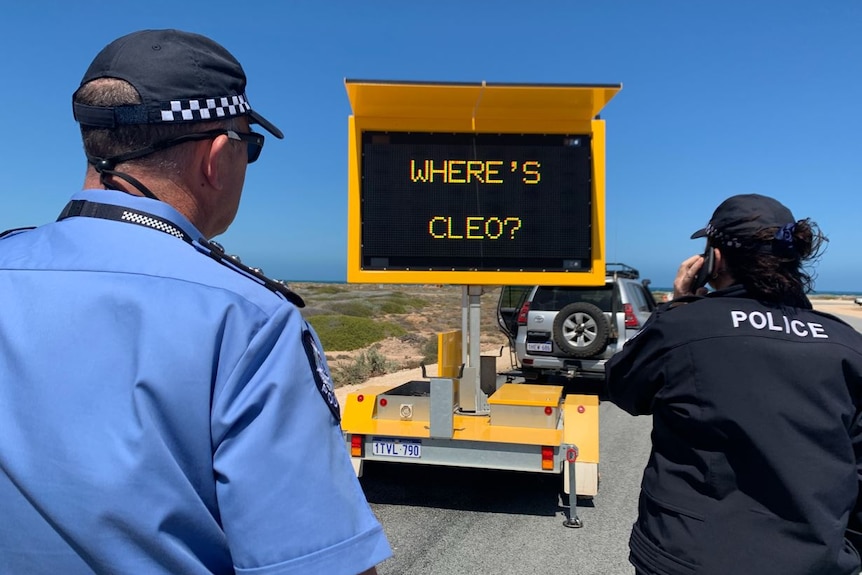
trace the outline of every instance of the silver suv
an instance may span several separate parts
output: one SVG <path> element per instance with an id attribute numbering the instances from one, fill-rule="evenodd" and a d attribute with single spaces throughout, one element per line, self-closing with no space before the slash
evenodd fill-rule
<path id="1" fill-rule="evenodd" d="M 604 377 L 604 363 L 623 346 L 625 342 L 640 330 L 657 305 L 649 288 L 649 280 L 639 280 L 638 270 L 624 264 L 608 263 L 605 286 L 597 287 L 565 286 L 503 286 L 498 304 L 498 322 L 502 331 L 508 336 L 521 374 L 527 381 L 535 381 L 549 375 L 563 375 L 569 377 Z"/>

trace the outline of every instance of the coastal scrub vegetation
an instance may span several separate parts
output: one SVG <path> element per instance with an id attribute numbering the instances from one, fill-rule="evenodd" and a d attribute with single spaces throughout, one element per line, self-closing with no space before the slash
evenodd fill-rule
<path id="1" fill-rule="evenodd" d="M 330 351 L 351 351 L 367 347 L 388 337 L 397 337 L 403 335 L 406 331 L 403 327 L 395 323 L 387 321 L 382 321 L 366 317 L 358 317 L 350 315 L 336 314 L 334 315 L 316 315 L 308 318 L 309 323 L 313 326 L 318 335 L 325 350 Z"/>
<path id="2" fill-rule="evenodd" d="M 462 287 L 444 285 L 308 284 L 290 285 L 307 302 L 301 313 L 315 329 L 323 345 L 336 387 L 347 384 L 363 382 L 372 377 L 418 367 L 422 363 L 429 365 L 437 362 L 437 332 L 460 329 L 462 320 Z M 502 337 L 496 324 L 496 293 L 489 293 L 482 298 L 482 342 L 497 342 Z"/>
<path id="3" fill-rule="evenodd" d="M 360 353 L 352 362 L 337 366 L 333 369 L 332 374 L 333 380 L 336 386 L 348 382 L 362 382 L 374 377 L 392 372 L 398 370 L 400 366 L 386 358 L 380 351 L 378 347 L 372 346 L 371 348 Z"/>

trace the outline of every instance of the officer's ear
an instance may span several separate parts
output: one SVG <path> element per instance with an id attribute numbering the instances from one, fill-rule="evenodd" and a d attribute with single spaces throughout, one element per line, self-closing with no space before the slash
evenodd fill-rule
<path id="1" fill-rule="evenodd" d="M 714 250 L 714 255 L 713 274 L 723 273 L 726 267 L 726 261 L 721 251 L 721 249 L 716 247 Z"/>
<path id="2" fill-rule="evenodd" d="M 710 284 L 717 289 L 721 289 L 737 282 L 736 281 L 725 257 L 720 248 L 715 248 L 714 259 L 713 273 L 711 277 Z"/>
<path id="3" fill-rule="evenodd" d="M 227 135 L 222 134 L 210 140 L 201 141 L 200 160 L 201 172 L 208 185 L 217 190 L 221 190 L 226 186 L 229 170 L 236 170 L 236 152 Z"/>

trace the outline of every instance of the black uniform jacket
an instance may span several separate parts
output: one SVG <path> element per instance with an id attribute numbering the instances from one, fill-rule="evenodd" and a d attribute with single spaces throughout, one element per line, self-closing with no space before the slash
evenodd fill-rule
<path id="1" fill-rule="evenodd" d="M 862 335 L 840 319 L 808 309 L 762 303 L 750 298 L 737 286 L 702 297 L 661 305 L 642 330 L 605 367 L 610 400 L 631 415 L 653 414 L 652 451 L 643 476 L 638 518 L 630 538 L 631 560 L 641 572 L 666 574 L 859 574 L 860 558 L 850 541 L 862 522 L 858 498 L 862 463 Z"/>

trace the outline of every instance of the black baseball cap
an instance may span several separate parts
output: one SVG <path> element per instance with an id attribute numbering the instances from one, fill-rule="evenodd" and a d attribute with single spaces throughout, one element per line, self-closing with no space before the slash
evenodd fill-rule
<path id="1" fill-rule="evenodd" d="M 126 35 L 108 44 L 95 58 L 84 75 L 80 86 L 98 78 L 117 78 L 130 83 L 139 93 L 143 104 L 109 107 L 82 105 L 73 101 L 73 111 L 76 121 L 87 126 L 111 128 L 121 125 L 212 121 L 247 115 L 250 123 L 256 123 L 278 138 L 283 138 L 283 134 L 277 127 L 251 108 L 245 93 L 246 76 L 239 62 L 221 45 L 202 35 L 171 29 L 161 30 L 143 30 Z"/>
<path id="2" fill-rule="evenodd" d="M 722 202 L 715 210 L 707 226 L 690 235 L 692 239 L 703 237 L 707 237 L 717 246 L 725 245 L 735 247 L 739 247 L 761 230 L 772 228 L 780 228 L 796 221 L 788 208 L 773 198 L 757 194 L 744 194 L 733 196 Z"/>

